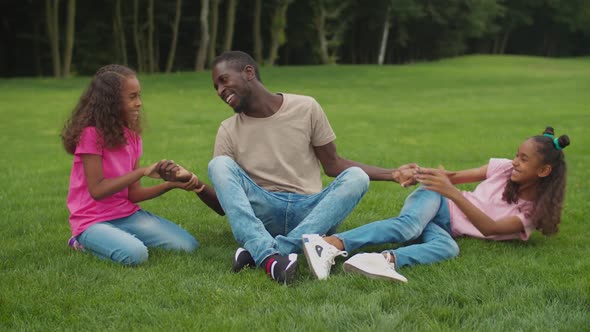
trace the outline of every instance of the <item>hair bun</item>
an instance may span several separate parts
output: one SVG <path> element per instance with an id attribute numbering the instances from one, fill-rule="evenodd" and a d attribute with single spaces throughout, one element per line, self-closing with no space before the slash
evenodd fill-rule
<path id="1" fill-rule="evenodd" d="M 559 146 L 563 149 L 570 145 L 570 140 L 568 136 L 567 135 L 563 135 L 558 138 L 558 142 Z"/>
<path id="2" fill-rule="evenodd" d="M 554 133 L 554 128 L 550 126 L 547 126 L 542 134 L 545 135 L 545 134 L 552 135 L 553 137 Z"/>

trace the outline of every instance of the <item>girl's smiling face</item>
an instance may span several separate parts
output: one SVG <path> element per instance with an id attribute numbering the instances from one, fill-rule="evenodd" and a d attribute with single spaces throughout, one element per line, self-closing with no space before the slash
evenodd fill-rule
<path id="1" fill-rule="evenodd" d="M 136 76 L 130 76 L 123 81 L 122 92 L 122 112 L 128 127 L 133 127 L 137 122 L 139 118 L 139 113 L 142 105 L 141 96 L 141 89 L 140 84 Z"/>
<path id="2" fill-rule="evenodd" d="M 543 160 L 537 151 L 537 143 L 530 139 L 528 139 L 521 144 L 512 162 L 513 168 L 510 179 L 514 182 L 520 184 L 531 184 L 535 182 L 540 178 L 549 175 L 551 172 L 551 166 L 549 165 L 543 164 Z"/>

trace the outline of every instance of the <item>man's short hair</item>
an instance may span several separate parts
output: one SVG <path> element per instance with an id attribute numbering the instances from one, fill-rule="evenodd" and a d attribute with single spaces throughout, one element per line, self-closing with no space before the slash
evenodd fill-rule
<path id="1" fill-rule="evenodd" d="M 238 71 L 242 71 L 247 65 L 251 65 L 255 71 L 255 75 L 258 81 L 262 82 L 261 78 L 259 73 L 258 66 L 252 57 L 248 54 L 244 52 L 240 51 L 226 51 L 221 54 L 214 59 L 212 66 L 214 66 L 222 62 L 228 62 L 229 66 Z"/>

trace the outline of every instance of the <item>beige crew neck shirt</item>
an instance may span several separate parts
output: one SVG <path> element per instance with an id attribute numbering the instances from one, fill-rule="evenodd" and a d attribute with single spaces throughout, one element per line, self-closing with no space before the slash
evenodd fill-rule
<path id="1" fill-rule="evenodd" d="M 276 192 L 291 192 L 303 194 L 315 194 L 322 190 L 320 163 L 315 154 L 313 147 L 327 144 L 333 141 L 336 137 L 319 103 L 313 97 L 290 94 L 282 94 L 283 102 L 278 111 L 270 117 L 262 118 L 250 117 L 242 113 L 237 114 L 223 121 L 218 130 L 215 143 L 214 156 L 226 155 L 236 161 L 255 183 L 266 190 Z"/>

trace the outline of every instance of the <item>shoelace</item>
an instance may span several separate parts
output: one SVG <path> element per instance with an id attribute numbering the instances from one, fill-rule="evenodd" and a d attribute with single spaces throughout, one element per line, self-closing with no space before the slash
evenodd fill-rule
<path id="1" fill-rule="evenodd" d="M 335 265 L 335 257 L 340 255 L 341 256 L 346 257 L 348 256 L 348 252 L 346 251 L 341 251 L 334 247 L 328 247 L 328 256 L 329 258 L 326 262 L 330 264 L 331 265 Z"/>

